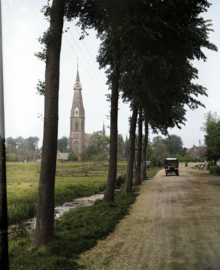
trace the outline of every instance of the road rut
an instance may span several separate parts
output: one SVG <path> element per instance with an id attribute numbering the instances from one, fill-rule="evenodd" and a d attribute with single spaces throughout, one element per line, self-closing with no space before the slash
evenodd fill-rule
<path id="1" fill-rule="evenodd" d="M 205 171 L 201 171 L 191 168 L 196 165 L 189 162 L 189 167 L 185 168 L 184 164 L 180 164 L 180 176 L 170 176 L 166 177 L 164 170 L 159 171 L 154 178 L 143 182 L 138 196 L 136 202 L 132 206 L 129 214 L 120 222 L 115 231 L 104 240 L 100 241 L 97 246 L 81 255 L 79 263 L 84 265 L 86 269 L 130 269 L 134 270 L 145 269 L 159 270 L 174 269 L 179 270 L 183 269 L 196 270 L 220 269 L 220 177 L 211 176 Z"/>

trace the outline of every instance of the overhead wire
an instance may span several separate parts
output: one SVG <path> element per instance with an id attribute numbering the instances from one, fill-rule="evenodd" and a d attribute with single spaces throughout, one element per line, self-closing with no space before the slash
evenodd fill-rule
<path id="1" fill-rule="evenodd" d="M 94 60 L 89 51 L 83 39 L 81 40 L 85 48 L 89 55 L 96 67 L 99 71 L 99 73 L 106 82 L 106 77 L 105 79 L 102 73 L 101 73 L 97 64 Z M 80 38 L 80 35 L 78 30 L 75 24 L 72 22 L 73 26 L 74 24 L 75 29 L 79 36 Z M 127 113 L 123 107 L 122 105 L 121 107 L 125 113 L 129 116 L 129 114 Z"/>
<path id="2" fill-rule="evenodd" d="M 36 13 L 30 4 L 27 4 L 27 1 L 26 4 L 31 10 L 35 15 L 36 17 L 45 28 L 47 28 L 46 27 L 45 23 L 43 23 L 39 16 Z M 93 81 L 96 85 L 102 94 L 104 95 L 106 94 L 102 91 L 94 80 L 90 73 L 83 63 L 82 64 L 86 70 L 90 78 L 92 78 Z M 62 54 L 66 55 L 65 56 L 71 64 L 72 65 L 76 68 L 76 64 L 75 66 L 67 55 L 64 50 L 61 50 Z M 77 57 L 77 53 L 74 50 L 66 36 L 67 35 L 63 35 L 69 45 L 73 51 L 76 55 Z M 92 92 L 98 97 L 102 104 L 103 105 L 106 107 L 106 104 L 103 103 L 103 101 L 96 92 Z M 121 116 L 127 120 L 128 117 L 123 114 L 121 110 Z M 77 45 L 80 48 L 73 36 L 71 32 L 70 34 Z M 81 49 L 80 50 L 83 55 L 85 59 L 86 58 Z M 9 4 L 13 11 L 14 11 L 10 3 L 9 1 Z M 93 57 L 92 59 L 90 52 L 89 54 L 93 61 L 94 63 Z M 85 80 L 86 85 L 90 87 L 86 81 Z M 90 68 L 92 69 L 91 65 L 89 63 Z M 87 48 L 86 47 L 87 52 L 89 52 Z M 22 11 L 20 7 L 19 7 L 21 11 Z M 88 63 L 87 59 L 86 59 L 87 63 Z M 95 67 L 99 70 L 97 67 L 97 66 Z M 101 74 L 102 75 L 100 71 L 99 74 Z M 127 114 L 126 110 L 125 113 Z M 85 44 L 84 45 L 86 48 Z M 97 75 L 96 76 L 98 79 Z M 43 0 L 42 1 L 43 3 Z M 100 80 L 99 81 L 100 83 Z"/>
<path id="3" fill-rule="evenodd" d="M 93 70 L 90 64 L 82 51 L 80 47 L 76 41 L 73 35 L 70 30 L 69 28 L 69 32 L 78 48 L 79 48 L 82 54 L 92 70 Z M 81 62 L 83 66 L 86 70 L 89 75 L 92 79 L 93 81 L 96 85 L 102 94 L 106 95 L 99 87 L 96 82 L 93 78 L 90 73 L 86 67 L 83 63 L 84 62 Z M 66 40 L 71 48 L 74 52 L 76 55 L 77 57 L 77 54 L 71 45 L 65 34 L 65 32 L 64 31 L 64 35 L 63 35 Z M 120 112 L 126 120 L 129 116 L 129 115 L 124 109 L 122 105 L 121 107 L 123 110 L 128 116 L 124 115 L 124 114 L 121 110 Z M 100 73 L 102 77 L 103 76 L 98 67 L 96 66 L 98 65 L 95 65 L 99 72 L 99 75 Z M 93 62 L 95 63 L 95 62 L 90 53 L 89 54 Z M 89 51 L 84 43 L 84 40 L 83 43 L 87 51 L 88 53 Z M 75 28 L 79 36 L 79 33 L 76 27 Z M 100 81 L 98 77 L 97 77 L 96 73 L 94 73 L 98 79 L 100 83 Z M 68 29 L 68 27 L 65 22 L 65 25 Z M 67 56 L 66 54 L 66 58 L 70 59 Z M 62 48 L 61 51 L 63 52 Z M 33 9 L 32 10 L 34 13 Z M 86 84 L 88 85 L 87 82 Z M 41 0 L 43 1 L 45 0 Z"/>

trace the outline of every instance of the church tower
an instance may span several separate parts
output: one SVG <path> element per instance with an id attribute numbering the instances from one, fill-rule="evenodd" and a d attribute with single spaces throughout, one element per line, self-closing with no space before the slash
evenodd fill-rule
<path id="1" fill-rule="evenodd" d="M 85 149 L 85 113 L 83 104 L 82 93 L 81 94 L 82 87 L 79 76 L 78 63 L 77 64 L 77 70 L 76 81 L 74 85 L 74 93 L 71 112 L 70 119 L 70 130 L 69 143 L 69 147 L 70 151 L 74 151 L 77 155 L 78 154 L 82 153 Z"/>

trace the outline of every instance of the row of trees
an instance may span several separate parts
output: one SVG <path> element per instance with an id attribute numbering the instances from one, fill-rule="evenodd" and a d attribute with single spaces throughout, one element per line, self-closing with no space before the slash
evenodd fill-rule
<path id="1" fill-rule="evenodd" d="M 20 136 L 16 138 L 8 137 L 6 140 L 6 160 L 9 161 L 24 161 L 26 160 L 28 162 L 33 160 L 36 155 L 40 153 L 40 149 L 38 149 L 38 146 L 39 138 L 35 136 L 36 137 L 32 137 L 24 138 Z"/>
<path id="2" fill-rule="evenodd" d="M 110 143 L 109 136 L 107 136 L 101 131 L 96 131 L 98 132 L 93 132 L 92 136 L 90 138 L 87 148 L 80 155 L 80 159 L 83 161 L 98 159 L 107 159 L 109 155 L 109 147 Z M 118 145 L 117 152 L 118 159 L 119 159 L 123 158 L 124 154 L 124 153 L 128 147 L 128 140 L 124 141 L 122 134 L 118 134 L 118 138 L 117 141 Z M 62 138 L 58 139 L 57 148 L 60 152 L 70 152 L 68 146 L 69 141 L 67 137 L 63 136 Z M 69 159 L 74 161 L 78 160 L 78 156 L 75 153 L 71 152 L 69 156 Z"/>
<path id="3" fill-rule="evenodd" d="M 211 4 L 205 0 L 173 0 L 169 1 L 155 0 L 140 1 L 134 0 L 53 0 L 52 6 L 48 5 L 44 7 L 45 15 L 50 22 L 50 27 L 39 41 L 44 45 L 43 51 L 37 55 L 42 59 L 46 61 L 45 86 L 42 90 L 45 94 L 44 133 L 39 191 L 35 240 L 35 246 L 38 247 L 46 242 L 53 240 L 54 236 L 54 186 L 56 163 L 56 154 L 58 115 L 59 67 L 62 33 L 64 17 L 68 20 L 78 19 L 78 24 L 82 30 L 82 39 L 86 34 L 86 29 L 91 28 L 95 29 L 98 37 L 102 40 L 97 59 L 101 68 L 107 68 L 106 72 L 110 91 L 109 98 L 111 103 L 110 138 L 110 155 L 108 179 L 103 201 L 104 206 L 114 204 L 114 196 L 117 168 L 117 148 L 118 136 L 117 132 L 118 114 L 118 99 L 120 93 L 124 101 L 130 103 L 132 114 L 130 121 L 130 136 L 129 155 L 125 187 L 125 192 L 131 192 L 135 146 L 135 133 L 138 114 L 138 139 L 136 143 L 138 147 L 137 163 L 134 184 L 139 185 L 146 177 L 146 152 L 149 125 L 155 133 L 159 131 L 166 135 L 168 129 L 184 123 L 185 119 L 186 105 L 191 109 L 195 109 L 199 106 L 205 106 L 196 98 L 200 95 L 206 95 L 206 90 L 203 86 L 193 83 L 198 76 L 198 72 L 192 64 L 192 59 L 207 60 L 201 48 L 217 50 L 216 46 L 208 41 L 208 34 L 210 30 L 210 23 L 199 16 L 208 9 Z M 144 141 L 142 147 L 142 128 L 144 122 Z"/>
<path id="4" fill-rule="evenodd" d="M 164 158 L 169 157 L 174 157 L 174 156 L 178 157 L 182 157 L 186 156 L 187 149 L 183 146 L 182 138 L 176 135 L 170 135 L 170 136 L 166 138 L 162 138 L 161 136 L 157 136 L 153 138 L 152 143 L 148 142 L 147 153 L 147 160 L 149 160 L 154 164 L 158 166 L 160 166 L 164 165 Z"/>

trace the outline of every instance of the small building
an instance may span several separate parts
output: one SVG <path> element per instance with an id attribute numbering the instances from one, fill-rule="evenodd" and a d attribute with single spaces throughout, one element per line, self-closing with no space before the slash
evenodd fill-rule
<path id="1" fill-rule="evenodd" d="M 57 151 L 57 162 L 69 161 L 68 160 L 69 153 L 62 153 L 59 151 Z"/>
<path id="2" fill-rule="evenodd" d="M 193 147 L 188 150 L 187 153 L 190 157 L 194 158 L 198 158 L 199 159 L 204 160 L 204 156 L 206 149 L 206 145 L 198 146 L 193 145 Z"/>

